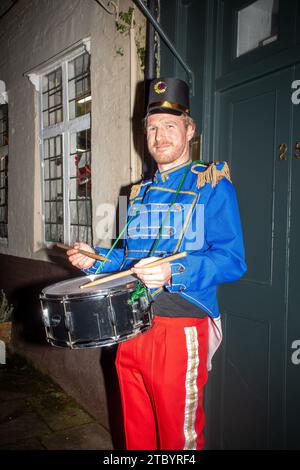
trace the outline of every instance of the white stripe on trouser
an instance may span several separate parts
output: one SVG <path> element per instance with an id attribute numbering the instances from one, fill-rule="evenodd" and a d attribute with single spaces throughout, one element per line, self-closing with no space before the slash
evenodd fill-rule
<path id="1" fill-rule="evenodd" d="M 184 450 L 195 450 L 197 443 L 197 434 L 195 428 L 195 421 L 198 402 L 198 392 L 197 381 L 199 361 L 197 327 L 186 327 L 185 330 L 187 350 L 188 357 L 185 386 L 186 396 L 185 406 L 184 429 L 185 443 Z"/>

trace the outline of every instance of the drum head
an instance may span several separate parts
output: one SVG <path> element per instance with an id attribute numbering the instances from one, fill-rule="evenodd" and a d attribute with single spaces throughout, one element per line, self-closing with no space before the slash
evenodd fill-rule
<path id="1" fill-rule="evenodd" d="M 122 278 L 104 282 L 102 284 L 82 289 L 80 286 L 92 281 L 109 276 L 106 274 L 85 276 L 74 278 L 53 284 L 43 289 L 41 296 L 47 298 L 82 298 L 86 296 L 90 297 L 93 296 L 102 296 L 106 295 L 110 292 L 113 292 L 124 289 L 128 291 L 134 288 L 137 282 L 137 278 L 130 275 Z"/>

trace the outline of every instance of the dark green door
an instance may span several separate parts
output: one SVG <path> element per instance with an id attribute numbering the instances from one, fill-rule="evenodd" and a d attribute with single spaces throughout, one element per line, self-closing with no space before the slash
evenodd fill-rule
<path id="1" fill-rule="evenodd" d="M 297 212 L 300 201 L 299 179 L 300 175 L 300 143 L 300 105 L 294 105 L 291 100 L 293 79 L 300 79 L 300 68 L 294 66 L 300 54 L 293 56 L 292 46 L 296 49 L 295 9 L 300 2 L 273 2 L 274 23 L 267 38 L 259 37 L 260 41 L 243 41 L 242 32 L 245 8 L 253 6 L 253 10 L 246 11 L 246 27 L 251 21 L 251 14 L 257 15 L 257 8 L 264 5 L 263 16 L 272 2 L 227 1 L 218 3 L 219 24 L 223 25 L 217 66 L 215 123 L 213 132 L 215 143 L 214 152 L 217 160 L 229 160 L 233 181 L 238 194 L 244 234 L 248 270 L 242 281 L 220 288 L 220 302 L 223 313 L 224 341 L 213 371 L 207 397 L 207 431 L 209 447 L 228 449 L 259 449 L 300 448 L 300 439 L 297 427 L 300 416 L 299 394 L 300 390 L 300 367 L 297 363 L 297 344 L 300 350 L 300 290 L 298 286 L 300 259 L 299 247 L 300 223 Z"/>
<path id="2" fill-rule="evenodd" d="M 225 324 L 224 353 L 221 408 L 223 426 L 222 433 L 222 445 L 226 448 L 268 448 L 271 442 L 279 446 L 282 441 L 282 414 L 285 359 L 285 341 L 286 315 L 285 310 L 286 252 L 288 161 L 280 159 L 279 145 L 291 142 L 289 114 L 290 102 L 290 86 L 293 72 L 289 69 L 222 93 L 220 100 L 220 150 L 224 159 L 230 162 L 233 181 L 237 190 L 242 219 L 248 270 L 243 280 L 236 284 L 229 285 L 220 290 L 220 301 L 223 307 Z"/>

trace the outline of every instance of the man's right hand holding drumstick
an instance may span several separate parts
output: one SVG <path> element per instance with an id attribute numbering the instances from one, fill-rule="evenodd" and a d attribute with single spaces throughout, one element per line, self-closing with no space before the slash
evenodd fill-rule
<path id="1" fill-rule="evenodd" d="M 83 269 L 88 269 L 92 267 L 95 262 L 95 260 L 89 257 L 78 252 L 78 250 L 83 250 L 91 253 L 95 253 L 95 250 L 88 245 L 88 244 L 81 242 L 76 242 L 73 248 L 67 251 L 67 254 L 72 265 L 78 268 Z"/>

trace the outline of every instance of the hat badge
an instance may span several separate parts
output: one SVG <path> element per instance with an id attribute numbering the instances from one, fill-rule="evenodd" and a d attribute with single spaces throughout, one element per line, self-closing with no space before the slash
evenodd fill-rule
<path id="1" fill-rule="evenodd" d="M 164 93 L 165 92 L 167 88 L 167 84 L 165 82 L 161 81 L 157 82 L 154 86 L 154 91 L 158 94 Z"/>

